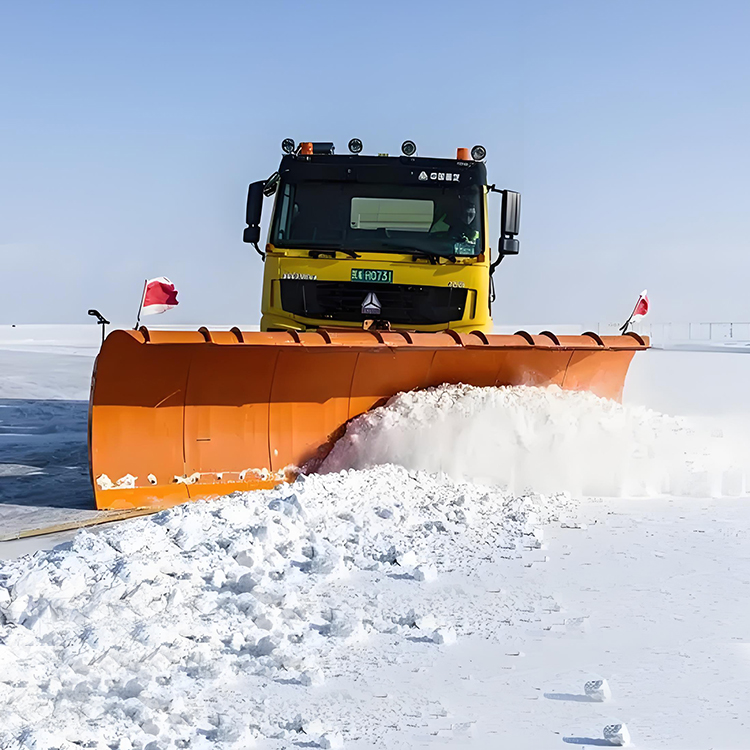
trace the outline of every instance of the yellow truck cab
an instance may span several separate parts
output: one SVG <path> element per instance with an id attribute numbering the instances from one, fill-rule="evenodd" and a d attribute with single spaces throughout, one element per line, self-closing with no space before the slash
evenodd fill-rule
<path id="1" fill-rule="evenodd" d="M 456 159 L 418 158 L 414 143 L 406 140 L 401 157 L 361 155 L 362 145 L 357 138 L 349 142 L 350 155 L 335 155 L 333 143 L 302 143 L 297 146 L 289 138 L 282 143 L 284 154 L 278 171 L 268 179 L 249 186 L 244 241 L 253 244 L 264 261 L 261 331 L 309 330 L 321 327 L 368 328 L 372 327 L 416 331 L 491 331 L 491 275 L 504 256 L 518 253 L 519 194 L 487 185 L 484 148 L 458 149 Z M 487 200 L 490 191 L 502 192 L 501 238 L 494 262 L 490 258 Z M 275 197 L 265 253 L 259 247 L 263 197 Z"/>

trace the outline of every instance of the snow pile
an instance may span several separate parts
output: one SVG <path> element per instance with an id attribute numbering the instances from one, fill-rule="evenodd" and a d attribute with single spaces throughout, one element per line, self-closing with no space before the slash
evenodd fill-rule
<path id="1" fill-rule="evenodd" d="M 607 496 L 651 496 L 664 493 L 698 496 L 740 495 L 744 490 L 744 461 L 736 441 L 724 437 L 720 431 L 701 430 L 684 419 L 666 416 L 642 407 L 627 406 L 583 392 L 564 391 L 555 386 L 543 388 L 523 387 L 482 388 L 464 385 L 445 385 L 431 389 L 397 394 L 386 405 L 354 419 L 319 469 L 322 473 L 349 468 L 364 468 L 390 463 L 431 472 L 443 472 L 455 479 L 498 485 L 513 493 L 531 489 L 542 492 L 566 490 L 578 495 Z"/>
<path id="2" fill-rule="evenodd" d="M 339 747 L 350 732 L 372 736 L 380 724 L 396 724 L 408 710 L 360 707 L 345 719 L 340 697 L 320 698 L 330 674 L 340 674 L 372 640 L 393 646 L 392 654 L 403 654 L 406 645 L 421 649 L 447 648 L 466 632 L 480 632 L 492 618 L 434 590 L 440 578 L 454 570 L 464 575 L 500 550 L 539 549 L 539 525 L 572 511 L 569 496 L 507 495 L 494 488 L 466 484 L 393 466 L 304 478 L 271 491 L 239 494 L 215 501 L 185 505 L 97 533 L 82 532 L 69 544 L 1 565 L 0 574 L 0 747 L 67 749 L 79 746 L 125 748 L 207 747 L 244 748 L 265 737 L 263 747 L 288 747 L 303 741 L 307 747 Z M 502 613 L 501 595 L 484 605 Z M 361 675 L 362 665 L 352 664 L 353 674 Z M 382 658 L 375 647 L 367 659 Z"/>

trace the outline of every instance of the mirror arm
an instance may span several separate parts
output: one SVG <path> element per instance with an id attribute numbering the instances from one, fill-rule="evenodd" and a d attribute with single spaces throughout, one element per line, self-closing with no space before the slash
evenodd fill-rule
<path id="1" fill-rule="evenodd" d="M 494 279 L 492 279 L 494 273 L 496 269 L 502 261 L 505 256 L 499 255 L 496 261 L 491 263 L 489 271 L 491 279 L 492 285 L 491 298 L 491 302 L 495 300 L 494 283 Z M 488 192 L 503 193 L 503 190 L 498 189 L 494 183 L 488 186 Z"/>
<path id="2" fill-rule="evenodd" d="M 276 191 L 280 180 L 280 176 L 278 171 L 272 174 L 268 179 L 263 182 L 263 192 L 264 196 L 269 197 L 273 195 Z"/>
<path id="3" fill-rule="evenodd" d="M 252 244 L 255 249 L 260 256 L 265 263 L 266 255 L 259 247 L 257 242 L 252 243 Z"/>

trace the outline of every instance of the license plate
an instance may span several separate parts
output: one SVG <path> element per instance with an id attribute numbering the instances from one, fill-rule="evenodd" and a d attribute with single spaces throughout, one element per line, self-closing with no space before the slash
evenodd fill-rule
<path id="1" fill-rule="evenodd" d="M 351 281 L 370 283 L 393 283 L 393 270 L 365 269 L 351 269 Z"/>
<path id="2" fill-rule="evenodd" d="M 475 254 L 476 249 L 474 243 L 456 242 L 454 245 L 454 254 L 461 256 L 471 256 Z"/>

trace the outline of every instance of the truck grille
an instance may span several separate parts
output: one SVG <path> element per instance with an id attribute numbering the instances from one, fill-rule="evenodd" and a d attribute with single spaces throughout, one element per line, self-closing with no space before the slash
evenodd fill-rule
<path id="1" fill-rule="evenodd" d="M 281 279 L 280 284 L 282 309 L 287 312 L 307 318 L 357 322 L 370 318 L 383 319 L 395 324 L 407 324 L 424 325 L 449 323 L 463 319 L 466 304 L 467 290 L 459 288 L 388 284 L 368 284 L 364 283 Z M 375 294 L 381 306 L 380 314 L 362 314 L 363 303 L 370 292 Z"/>

